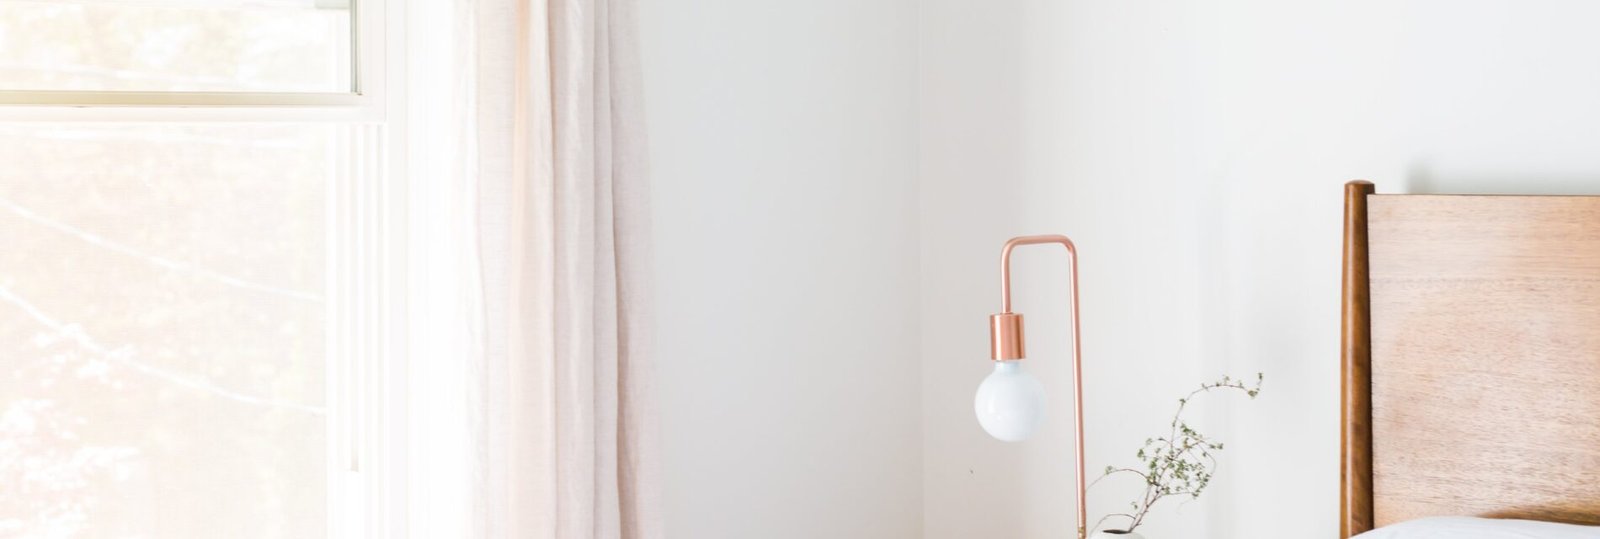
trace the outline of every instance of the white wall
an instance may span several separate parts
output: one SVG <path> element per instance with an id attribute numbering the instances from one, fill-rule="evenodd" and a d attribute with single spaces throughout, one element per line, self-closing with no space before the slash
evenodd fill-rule
<path id="1" fill-rule="evenodd" d="M 1580 2 L 1154 2 L 879 0 L 797 2 L 716 0 L 700 2 L 642 2 L 656 187 L 661 365 L 669 533 L 678 538 L 765 537 L 1061 537 L 1072 525 L 1065 365 L 1064 256 L 1041 247 L 1018 253 L 1016 309 L 1028 315 L 1032 369 L 1051 387 L 1057 411 L 1040 440 L 1007 445 L 986 438 L 971 417 L 971 393 L 987 370 L 985 316 L 998 309 L 995 257 L 1006 236 L 1058 231 L 1075 237 L 1082 253 L 1090 470 L 1129 460 L 1137 444 L 1162 424 L 1178 394 L 1208 377 L 1266 371 L 1267 391 L 1254 403 L 1231 397 L 1205 401 L 1191 417 L 1228 442 L 1221 474 L 1205 500 L 1161 507 L 1146 530 L 1151 537 L 1333 537 L 1336 527 L 1338 265 L 1342 182 L 1370 178 L 1385 192 L 1600 192 L 1600 35 L 1587 28 L 1600 12 Z M 1092 492 L 1092 515 L 1123 505 L 1132 486 L 1113 483 Z"/>
<path id="2" fill-rule="evenodd" d="M 925 528 L 927 537 L 1063 537 L 1072 521 L 1068 410 L 1060 407 L 1042 440 L 1011 446 L 986 439 L 971 417 L 971 392 L 985 372 L 985 314 L 997 311 L 995 258 L 1005 236 L 1058 231 L 1076 238 L 1082 257 L 1090 473 L 1106 464 L 1129 462 L 1138 443 L 1161 426 L 1180 392 L 1211 376 L 1266 371 L 1268 387 L 1257 402 L 1218 398 L 1197 410 L 1196 418 L 1228 443 L 1223 468 L 1206 500 L 1160 507 L 1146 530 L 1149 537 L 1217 538 L 1332 537 L 1336 534 L 1338 308 L 1341 184 L 1351 178 L 1371 178 L 1382 192 L 1600 193 L 1600 33 L 1592 31 L 1600 6 L 1582 2 L 1327 1 L 1226 0 L 1211 2 L 1000 0 L 986 3 L 924 0 L 920 18 L 920 158 Z M 1043 251 L 1018 255 L 1017 308 L 1028 316 L 1034 367 L 1059 403 L 1067 401 L 1061 255 Z M 1091 515 L 1127 505 L 1129 487 L 1115 485 L 1091 492 Z"/>
<path id="3" fill-rule="evenodd" d="M 711 0 L 696 2 L 641 2 L 656 211 L 659 381 L 662 398 L 667 527 L 671 538 L 905 538 L 921 536 L 921 456 L 915 173 L 915 4 L 910 0 Z"/>

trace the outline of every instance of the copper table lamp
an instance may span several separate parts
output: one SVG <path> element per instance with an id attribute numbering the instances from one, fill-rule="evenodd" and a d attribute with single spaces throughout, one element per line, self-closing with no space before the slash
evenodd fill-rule
<path id="1" fill-rule="evenodd" d="M 1030 438 L 1042 423 L 1045 405 L 1043 385 L 1020 368 L 1025 355 L 1023 315 L 1011 311 L 1010 258 L 1014 247 L 1041 244 L 1058 244 L 1066 249 L 1070 260 L 1072 335 L 1072 351 L 1071 355 L 1074 391 L 1074 443 L 1075 447 L 1077 532 L 1079 539 L 1086 537 L 1086 483 L 1084 459 L 1084 435 L 1081 348 L 1079 314 L 1078 255 L 1074 244 L 1068 237 L 1061 235 L 1038 235 L 1013 238 L 1005 243 L 1001 257 L 1001 284 L 1002 312 L 990 316 L 991 357 L 996 369 L 979 386 L 975 399 L 975 410 L 980 424 L 991 436 L 1004 441 L 1021 441 Z"/>

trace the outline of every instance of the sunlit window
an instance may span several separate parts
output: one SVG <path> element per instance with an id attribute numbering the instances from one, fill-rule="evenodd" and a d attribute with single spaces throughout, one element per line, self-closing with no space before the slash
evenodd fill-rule
<path id="1" fill-rule="evenodd" d="M 325 238 L 326 194 L 343 148 L 338 125 L 204 125 L 0 125 L 0 211 L 0 486 L 0 537 L 321 537 L 326 527 Z"/>
<path id="2" fill-rule="evenodd" d="M 0 0 L 0 90 L 283 92 L 352 92 L 352 17 L 348 2 L 333 0 Z"/>
<path id="3" fill-rule="evenodd" d="M 322 101 L 284 122 L 270 99 L 240 98 L 218 108 L 136 110 L 133 115 L 91 105 L 122 103 L 216 105 L 215 96 L 302 96 L 356 100 L 355 3 L 350 0 L 0 0 L 0 88 L 12 103 L 31 103 L 27 116 L 7 117 L 12 108 L 0 104 L 0 275 L 0 538 L 305 538 L 366 536 L 359 513 L 373 508 L 357 455 L 361 400 L 363 347 L 348 344 L 361 337 L 373 312 L 353 298 L 374 298 L 352 265 L 371 268 L 372 236 L 348 210 L 377 197 L 384 128 L 382 117 L 353 115 L 359 101 Z M 82 95 L 118 96 L 77 102 Z"/>

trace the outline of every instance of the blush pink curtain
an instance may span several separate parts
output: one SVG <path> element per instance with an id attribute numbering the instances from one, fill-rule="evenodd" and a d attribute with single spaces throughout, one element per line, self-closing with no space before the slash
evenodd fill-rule
<path id="1" fill-rule="evenodd" d="M 478 187 L 478 247 L 482 292 L 482 347 L 475 370 L 477 392 L 468 392 L 475 421 L 475 536 L 501 538 L 657 538 L 662 536 L 649 368 L 648 199 L 634 7 L 630 0 L 478 0 L 474 6 L 471 97 L 474 102 L 471 153 Z"/>

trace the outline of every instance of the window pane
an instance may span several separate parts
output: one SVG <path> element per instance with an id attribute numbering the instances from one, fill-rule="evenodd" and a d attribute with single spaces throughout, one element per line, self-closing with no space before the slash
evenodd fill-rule
<path id="1" fill-rule="evenodd" d="M 0 90 L 307 92 L 351 92 L 351 12 L 338 0 L 0 0 Z"/>
<path id="2" fill-rule="evenodd" d="M 325 125 L 0 125 L 0 223 L 0 537 L 302 538 L 326 536 L 327 496 L 324 300 L 326 196 L 347 128 Z"/>

